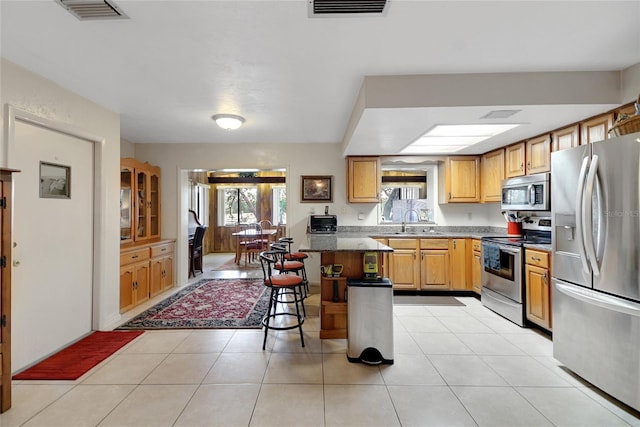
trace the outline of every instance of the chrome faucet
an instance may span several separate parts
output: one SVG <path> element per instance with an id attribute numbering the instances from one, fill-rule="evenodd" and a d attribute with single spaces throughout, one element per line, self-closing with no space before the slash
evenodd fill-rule
<path id="1" fill-rule="evenodd" d="M 415 209 L 412 208 L 410 209 L 405 210 L 403 217 L 402 226 L 402 231 L 403 233 L 406 232 L 406 222 L 407 214 L 410 212 L 414 212 L 419 220 L 420 215 L 419 212 Z"/>

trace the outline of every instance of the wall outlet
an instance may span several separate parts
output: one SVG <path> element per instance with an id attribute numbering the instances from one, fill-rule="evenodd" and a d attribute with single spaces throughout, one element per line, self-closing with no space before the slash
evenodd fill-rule
<path id="1" fill-rule="evenodd" d="M 471 212 L 468 212 L 467 215 L 468 220 L 471 221 L 472 221 L 472 218 L 473 216 Z"/>
<path id="2" fill-rule="evenodd" d="M 365 218 L 365 217 L 364 213 L 360 212 L 359 212 L 357 217 L 359 221 L 360 220 L 364 220 Z"/>

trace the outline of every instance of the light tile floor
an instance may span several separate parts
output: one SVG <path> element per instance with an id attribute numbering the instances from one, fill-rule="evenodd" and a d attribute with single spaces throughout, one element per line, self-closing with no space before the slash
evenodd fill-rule
<path id="1" fill-rule="evenodd" d="M 260 330 L 194 330 L 148 331 L 76 381 L 15 381 L 13 387 L 13 408 L 0 416 L 1 426 L 331 426 L 640 426 L 640 415 L 567 372 L 552 356 L 552 343 L 548 337 L 532 329 L 522 329 L 481 306 L 477 298 L 459 297 L 465 307 L 394 305 L 394 365 L 372 366 L 348 363 L 346 356 L 346 340 L 319 340 L 318 289 L 307 302 L 310 313 L 304 325 L 306 347 L 302 348 L 296 331 L 270 332 L 267 351 L 261 351 L 263 334 Z M 225 260 L 217 256 L 206 258 L 205 274 L 195 278 L 262 274 L 257 270 L 246 272 L 212 272 L 210 267 Z"/>

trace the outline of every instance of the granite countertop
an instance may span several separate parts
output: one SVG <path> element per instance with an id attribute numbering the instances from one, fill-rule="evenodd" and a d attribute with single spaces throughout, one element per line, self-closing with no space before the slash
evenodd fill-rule
<path id="1" fill-rule="evenodd" d="M 484 237 L 509 237 L 505 229 L 499 229 L 483 227 L 465 227 L 461 229 L 448 229 L 443 227 L 438 229 L 408 228 L 406 232 L 401 232 L 400 227 L 339 227 L 339 231 L 334 234 L 307 234 L 306 240 L 302 242 L 298 250 L 305 252 L 393 252 L 392 248 L 376 241 L 375 238 L 414 238 L 418 239 L 425 238 L 467 238 L 480 239 Z M 551 245 L 525 243 L 523 247 L 551 252 Z"/>
<path id="2" fill-rule="evenodd" d="M 524 243 L 524 247 L 527 248 L 545 251 L 550 252 L 552 251 L 552 245 L 550 244 L 540 244 Z"/>
<path id="3" fill-rule="evenodd" d="M 393 252 L 393 248 L 383 244 L 371 238 L 365 233 L 356 233 L 340 232 L 335 234 L 312 235 L 308 233 L 307 239 L 300 244 L 298 250 L 302 252 Z"/>

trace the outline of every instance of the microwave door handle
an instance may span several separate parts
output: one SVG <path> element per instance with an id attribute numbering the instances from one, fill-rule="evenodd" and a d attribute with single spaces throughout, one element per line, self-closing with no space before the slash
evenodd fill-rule
<path id="1" fill-rule="evenodd" d="M 576 203 L 575 207 L 576 223 L 576 234 L 578 238 L 577 240 L 579 253 L 582 266 L 584 272 L 589 275 L 591 273 L 587 259 L 583 232 L 584 228 L 583 224 L 584 214 L 584 207 L 583 203 L 584 191 L 587 169 L 589 161 L 589 157 L 584 157 L 579 174 L 578 180 L 578 184 L 576 192 Z"/>
<path id="2" fill-rule="evenodd" d="M 529 206 L 534 206 L 535 204 L 535 191 L 534 186 L 533 184 L 529 184 L 527 188 L 528 194 L 528 202 Z"/>
<path id="3" fill-rule="evenodd" d="M 584 203 L 585 207 L 584 211 L 586 220 L 584 226 L 584 239 L 586 246 L 586 250 L 592 269 L 594 275 L 598 276 L 600 273 L 593 235 L 593 199 L 595 180 L 596 182 L 599 159 L 597 155 L 593 155 L 586 182 L 586 191 Z"/>

